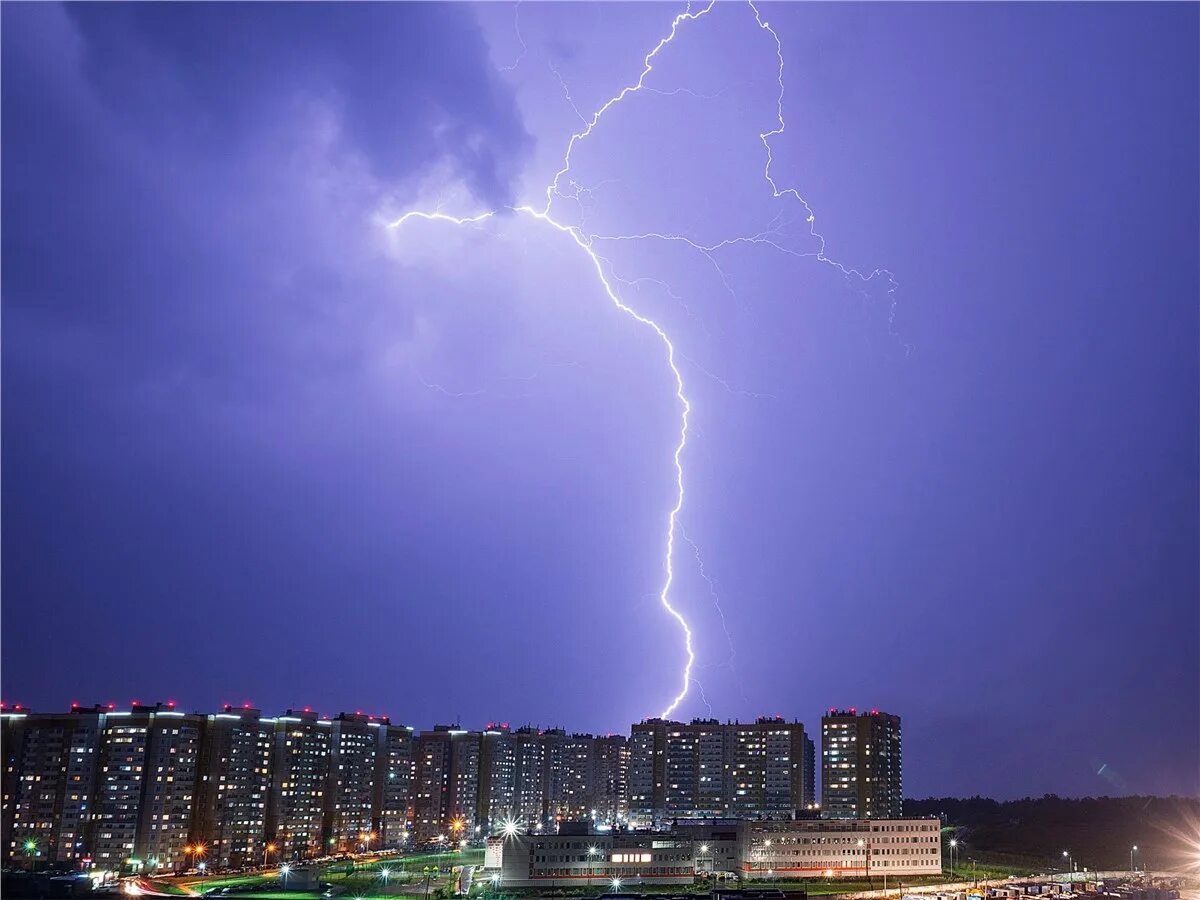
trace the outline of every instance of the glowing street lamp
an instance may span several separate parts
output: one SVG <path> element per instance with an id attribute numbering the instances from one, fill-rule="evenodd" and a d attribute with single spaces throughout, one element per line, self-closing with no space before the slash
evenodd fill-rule
<path id="1" fill-rule="evenodd" d="M 613 878 L 611 881 L 611 886 L 614 891 L 620 890 L 621 886 L 621 880 L 618 878 Z"/>
<path id="2" fill-rule="evenodd" d="M 1134 855 L 1139 849 L 1137 845 L 1132 845 L 1130 852 L 1130 869 L 1131 873 L 1136 872 L 1134 861 Z"/>
<path id="3" fill-rule="evenodd" d="M 291 871 L 291 865 L 286 863 L 280 867 L 280 874 L 285 880 Z"/>

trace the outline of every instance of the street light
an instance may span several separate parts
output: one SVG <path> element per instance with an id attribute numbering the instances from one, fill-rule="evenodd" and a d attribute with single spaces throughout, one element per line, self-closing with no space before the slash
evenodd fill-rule
<path id="1" fill-rule="evenodd" d="M 593 846 L 588 847 L 587 853 L 588 859 L 588 886 L 591 886 L 594 873 L 594 870 L 592 858 L 599 852 L 597 847 Z"/>
<path id="2" fill-rule="evenodd" d="M 1061 855 L 1068 860 L 1067 873 L 1068 871 L 1068 880 L 1073 880 L 1070 876 L 1074 869 L 1073 858 L 1068 850 L 1064 850 Z"/>
<path id="3" fill-rule="evenodd" d="M 1136 872 L 1134 861 L 1134 855 L 1139 849 L 1137 845 L 1132 845 L 1130 852 L 1130 869 L 1131 873 Z"/>
<path id="4" fill-rule="evenodd" d="M 949 842 L 951 876 L 951 880 L 953 880 L 955 873 L 955 852 L 958 845 L 958 841 L 952 838 Z"/>

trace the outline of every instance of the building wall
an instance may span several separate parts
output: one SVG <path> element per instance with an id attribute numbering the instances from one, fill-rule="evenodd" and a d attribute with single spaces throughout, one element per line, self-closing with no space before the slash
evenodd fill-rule
<path id="1" fill-rule="evenodd" d="M 596 796 L 591 805 L 597 810 L 597 820 L 611 824 L 625 819 L 628 813 L 629 751 L 629 740 L 622 735 L 608 735 L 596 738 L 595 777 Z"/>
<path id="2" fill-rule="evenodd" d="M 271 795 L 268 805 L 266 832 L 269 840 L 277 845 L 277 860 L 300 860 L 322 855 L 330 837 L 325 830 L 325 795 L 329 779 L 331 722 L 319 721 L 316 713 L 308 710 L 299 713 L 289 710 L 277 719 L 274 736 Z"/>
<path id="3" fill-rule="evenodd" d="M 375 773 L 379 739 L 376 732 L 377 723 L 363 715 L 344 713 L 330 721 L 330 768 L 326 798 L 326 812 L 330 846 L 340 851 L 354 851 L 367 846 L 378 846 L 378 835 L 374 828 Z"/>
<path id="4" fill-rule="evenodd" d="M 781 876 L 810 877 L 868 877 L 874 875 L 936 875 L 941 873 L 940 824 L 939 820 L 912 819 L 908 820 L 815 820 L 742 822 L 739 828 L 739 859 L 743 876 L 752 879 L 763 879 Z"/>
<path id="5" fill-rule="evenodd" d="M 101 738 L 101 770 L 95 803 L 93 829 L 94 838 L 93 863 L 100 869 L 116 870 L 127 866 L 127 860 L 134 858 L 150 724 L 150 715 L 112 712 L 107 715 Z"/>
<path id="6" fill-rule="evenodd" d="M 629 802 L 631 823 L 640 826 L 656 826 L 683 817 L 755 817 L 790 818 L 812 804 L 805 791 L 806 778 L 812 782 L 803 724 L 776 718 L 761 718 L 752 723 L 720 723 L 714 720 L 695 720 L 688 724 L 653 719 L 634 726 L 630 746 Z"/>
<path id="7" fill-rule="evenodd" d="M 267 806 L 271 790 L 271 764 L 277 721 L 273 718 L 264 719 L 258 709 L 225 707 L 225 711 L 208 717 L 197 791 L 197 813 L 192 835 L 194 840 L 205 845 L 208 865 L 218 867 L 239 867 L 264 861 Z M 152 764 L 159 769 L 169 764 L 169 757 L 175 752 L 164 739 L 154 751 L 157 760 Z M 165 797 L 146 806 L 146 814 L 152 816 L 159 814 L 157 804 L 167 801 Z M 186 841 L 175 841 L 180 856 Z M 163 734 L 163 738 L 183 739 L 183 735 Z"/>
<path id="8" fill-rule="evenodd" d="M 640 884 L 690 884 L 698 874 L 733 870 L 754 881 L 783 877 L 863 877 L 867 875 L 935 875 L 941 873 L 939 823 L 935 820 L 908 820 L 833 822 L 820 820 L 776 821 L 725 820 L 691 821 L 669 831 L 614 832 L 547 835 L 518 835 L 493 841 L 489 846 L 488 865 L 496 867 L 502 887 L 611 885 L 616 878 L 624 890 L 635 890 Z"/>
<path id="9" fill-rule="evenodd" d="M 185 858 L 184 849 L 190 841 L 198 790 L 198 772 L 202 740 L 206 731 L 205 717 L 168 710 L 154 712 L 147 745 L 146 765 L 135 857 L 143 861 L 145 870 L 172 870 Z M 261 782 L 256 809 L 246 809 L 246 815 L 253 818 L 253 823 L 239 831 L 244 840 L 262 835 L 262 804 L 265 799 L 265 780 Z M 258 760 L 264 780 L 268 761 Z"/>
<path id="10" fill-rule="evenodd" d="M 90 824 L 90 808 L 98 769 L 100 737 L 104 720 L 103 713 L 96 711 L 73 711 L 69 714 L 40 718 L 34 728 L 25 729 L 23 716 L 6 717 L 5 741 L 13 743 L 6 746 L 5 821 L 4 859 L 19 864 L 42 862 L 75 862 L 86 857 Z"/>
<path id="11" fill-rule="evenodd" d="M 687 884 L 693 882 L 695 869 L 692 842 L 649 832 L 621 834 L 611 833 L 600 835 L 558 835 L 538 836 L 520 835 L 502 839 L 500 881 L 502 887 L 611 885 L 618 878 L 621 887 L 632 889 L 640 884 Z"/>
<path id="12" fill-rule="evenodd" d="M 666 733 L 668 725 L 678 724 L 652 719 L 632 725 L 629 746 L 628 805 L 628 817 L 631 824 L 642 827 L 650 827 L 661 822 L 665 815 Z"/>
<path id="13" fill-rule="evenodd" d="M 376 828 L 379 833 L 379 847 L 399 847 L 406 841 L 409 833 L 409 798 L 413 761 L 413 741 L 411 728 L 384 723 L 378 728 L 379 748 L 375 781 Z"/>
<path id="14" fill-rule="evenodd" d="M 877 710 L 861 713 L 851 709 L 846 711 L 832 710 L 822 718 L 822 816 L 829 818 L 899 818 L 902 814 L 903 793 L 900 718 Z"/>

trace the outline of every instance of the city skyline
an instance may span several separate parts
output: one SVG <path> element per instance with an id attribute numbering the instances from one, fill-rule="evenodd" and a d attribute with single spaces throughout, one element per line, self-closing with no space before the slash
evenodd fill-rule
<path id="1" fill-rule="evenodd" d="M 43 710 L 136 697 L 194 708 L 362 709 L 416 726 L 525 720 L 600 734 L 670 711 L 674 720 L 796 717 L 814 742 L 827 709 L 881 709 L 903 716 L 906 795 L 1200 794 L 1200 421 L 1198 399 L 1200 125 L 1179 111 L 1200 107 L 1196 5 L 772 4 L 4 4 L 3 48 L 3 622 L 0 663 L 5 701 Z"/>

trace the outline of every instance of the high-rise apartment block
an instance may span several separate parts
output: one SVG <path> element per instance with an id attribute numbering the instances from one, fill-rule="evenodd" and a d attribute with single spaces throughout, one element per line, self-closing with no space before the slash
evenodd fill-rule
<path id="1" fill-rule="evenodd" d="M 331 731 L 331 722 L 320 719 L 316 712 L 305 710 L 298 712 L 290 710 L 278 718 L 274 738 L 271 790 L 266 819 L 267 842 L 274 844 L 280 860 L 308 858 L 319 855 L 329 840 L 325 831 L 326 792 L 328 786 Z"/>
<path id="2" fill-rule="evenodd" d="M 900 717 L 875 710 L 861 713 L 852 708 L 848 710 L 831 709 L 822 719 L 822 815 L 827 818 L 844 819 L 897 819 L 903 815 L 901 740 Z"/>
<path id="3" fill-rule="evenodd" d="M 801 724 L 773 717 L 761 717 L 751 723 L 728 723 L 697 719 L 687 724 L 652 718 L 634 726 L 630 744 L 629 781 L 629 817 L 635 824 L 654 826 L 679 818 L 732 816 L 742 818 L 789 818 L 814 805 L 811 745 Z"/>
<path id="4" fill-rule="evenodd" d="M 814 745 L 800 722 L 765 716 L 750 722 L 646 720 L 632 726 L 630 737 L 492 724 L 479 732 L 443 724 L 419 735 L 384 718 L 349 712 L 327 719 L 307 708 L 270 718 L 248 705 L 209 715 L 177 711 L 172 704 L 135 704 L 128 711 L 98 706 L 55 715 L 0 709 L 3 732 L 3 801 L 0 842 L 5 864 L 87 866 L 110 870 L 157 872 L 189 868 L 203 861 L 212 870 L 417 844 L 455 845 L 514 828 L 535 835 L 555 835 L 565 825 L 683 828 L 696 821 L 795 821 L 816 816 Z M 825 816 L 860 820 L 894 819 L 901 814 L 900 719 L 881 713 L 831 712 L 822 722 L 822 779 Z"/>

